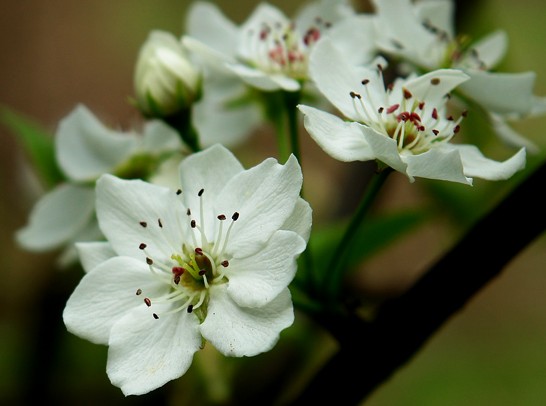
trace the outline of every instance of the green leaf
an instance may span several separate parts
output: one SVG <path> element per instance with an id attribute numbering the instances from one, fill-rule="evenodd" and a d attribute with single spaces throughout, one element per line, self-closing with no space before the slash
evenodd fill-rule
<path id="1" fill-rule="evenodd" d="M 346 262 L 349 268 L 371 257 L 387 247 L 396 240 L 425 222 L 430 216 L 430 211 L 423 209 L 416 209 L 414 210 L 405 210 L 386 214 L 381 216 L 364 222 L 358 231 L 354 239 Z M 318 267 L 321 274 L 329 271 L 325 269 L 319 269 L 321 265 L 325 266 L 330 261 L 331 255 L 336 255 L 332 250 L 336 245 L 345 230 L 346 224 L 339 224 L 339 223 L 321 230 L 314 230 L 311 242 L 314 256 L 313 263 Z"/>
<path id="2" fill-rule="evenodd" d="M 6 107 L 0 108 L 0 120 L 13 134 L 27 154 L 34 168 L 46 186 L 50 188 L 65 179 L 56 163 L 53 137 L 38 124 L 29 118 Z"/>

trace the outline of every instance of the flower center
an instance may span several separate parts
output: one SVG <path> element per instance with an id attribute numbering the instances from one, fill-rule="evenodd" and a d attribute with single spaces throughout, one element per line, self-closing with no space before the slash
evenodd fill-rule
<path id="1" fill-rule="evenodd" d="M 302 80 L 307 78 L 309 52 L 313 45 L 321 38 L 321 30 L 329 28 L 331 24 L 317 17 L 314 24 L 302 32 L 297 30 L 294 22 L 277 22 L 273 24 L 263 22 L 258 31 L 254 28 L 247 31 L 245 48 L 250 51 L 250 56 L 243 59 L 248 63 L 265 72 L 273 74 L 280 73 L 295 79 Z"/>
<path id="2" fill-rule="evenodd" d="M 150 307 L 155 303 L 166 303 L 171 304 L 171 309 L 161 314 L 169 314 L 185 310 L 189 313 L 195 313 L 202 322 L 206 316 L 210 285 L 226 283 L 228 278 L 225 274 L 225 270 L 229 265 L 230 254 L 226 251 L 229 247 L 228 243 L 233 225 L 239 217 L 239 212 L 233 213 L 229 227 L 224 227 L 227 218 L 223 213 L 216 217 L 217 224 L 213 240 L 208 239 L 205 233 L 205 217 L 203 199 L 204 189 L 198 192 L 199 200 L 198 221 L 193 217 L 190 207 L 186 212 L 187 218 L 179 220 L 176 225 L 164 224 L 160 218 L 156 222 L 139 221 L 140 226 L 145 230 L 156 225 L 161 231 L 170 226 L 183 227 L 182 235 L 190 237 L 188 241 L 168 243 L 174 248 L 174 252 L 167 258 L 154 258 L 149 251 L 149 245 L 143 241 L 138 247 L 145 253 L 145 260 L 153 276 L 163 283 L 169 286 L 168 292 L 158 297 L 144 297 L 145 304 Z M 140 296 L 143 292 L 139 288 L 135 295 Z M 159 319 L 158 313 L 153 313 L 154 318 Z M 181 195 L 182 191 L 178 190 L 176 195 Z"/>
<path id="3" fill-rule="evenodd" d="M 394 91 L 394 86 L 383 87 L 382 68 L 378 64 L 378 79 L 381 83 L 381 92 L 372 92 L 370 88 L 372 79 L 364 79 L 361 83 L 364 88 L 363 92 L 358 93 L 351 90 L 350 94 L 356 114 L 360 122 L 373 129 L 395 140 L 400 153 L 420 154 L 429 150 L 436 142 L 449 142 L 454 135 L 460 131 L 460 123 L 466 112 L 461 115 L 458 120 L 454 120 L 452 116 L 445 117 L 441 116 L 437 107 L 433 106 L 428 106 L 424 100 L 418 100 L 410 91 L 403 87 Z M 440 82 L 440 78 L 432 78 L 429 86 L 437 86 Z"/>
<path id="4" fill-rule="evenodd" d="M 460 35 L 454 38 L 450 38 L 450 35 L 445 31 L 435 26 L 430 21 L 426 20 L 421 24 L 430 32 L 435 35 L 439 51 L 438 54 L 440 59 L 438 65 L 441 68 L 450 68 L 456 66 L 463 68 L 471 68 L 475 69 L 486 70 L 487 66 L 481 59 L 476 49 L 470 47 L 471 39 L 468 35 Z"/>

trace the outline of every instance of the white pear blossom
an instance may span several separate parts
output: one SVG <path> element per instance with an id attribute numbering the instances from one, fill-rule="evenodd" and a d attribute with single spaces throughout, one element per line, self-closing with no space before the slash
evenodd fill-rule
<path id="1" fill-rule="evenodd" d="M 182 152 L 183 147 L 176 132 L 159 121 L 150 121 L 145 124 L 142 135 L 135 132 L 121 132 L 105 127 L 84 105 L 78 105 L 71 113 L 61 120 L 55 135 L 55 148 L 56 160 L 66 180 L 40 198 L 31 211 L 27 224 L 16 233 L 17 242 L 27 250 L 41 252 L 62 248 L 66 248 L 61 257 L 61 263 L 70 264 L 76 259 L 73 243 L 77 241 L 95 240 L 101 238 L 102 234 L 99 229 L 95 214 L 95 199 L 94 182 L 102 173 L 113 173 L 125 177 L 146 177 L 152 175 L 161 161 L 170 155 Z"/>
<path id="2" fill-rule="evenodd" d="M 524 146 L 530 151 L 535 152 L 539 149 L 534 143 L 518 134 L 508 126 L 507 122 L 524 117 L 540 115 L 546 113 L 546 97 L 538 97 L 532 93 L 536 76 L 534 72 L 511 73 L 492 72 L 507 52 L 508 39 L 506 33 L 500 30 L 494 31 L 478 41 L 472 42 L 469 37 L 456 34 L 454 23 L 454 3 L 450 0 L 424 0 L 412 2 L 411 0 L 373 0 L 377 13 L 375 20 L 377 33 L 376 38 L 378 48 L 390 55 L 398 57 L 425 71 L 441 68 L 451 68 L 463 70 L 469 76 L 469 80 L 461 84 L 457 90 L 466 97 L 476 102 L 484 108 L 496 133 L 508 144 L 516 146 Z"/>
<path id="3" fill-rule="evenodd" d="M 224 146 L 216 145 L 183 159 L 180 165 L 180 189 L 175 190 L 137 180 L 124 180 L 104 174 L 97 183 L 97 213 L 100 226 L 108 242 L 78 244 L 82 259 L 87 272 L 67 302 L 63 315 L 68 331 L 95 343 L 109 345 L 107 372 L 113 384 L 119 386 L 126 395 L 147 393 L 184 374 L 191 364 L 194 353 L 209 342 L 226 356 L 252 356 L 271 349 L 279 338 L 280 332 L 292 324 L 294 319 L 293 307 L 288 286 L 296 273 L 296 259 L 305 248 L 310 233 L 311 207 L 299 196 L 302 183 L 302 173 L 297 161 L 292 155 L 283 166 L 271 157 L 247 171 Z"/>
<path id="4" fill-rule="evenodd" d="M 385 88 L 381 66 L 374 70 L 349 65 L 326 38 L 317 45 L 311 56 L 310 73 L 318 88 L 349 121 L 344 120 L 332 114 L 304 105 L 298 106 L 304 114 L 304 124 L 311 136 L 324 150 L 335 158 L 343 161 L 366 160 L 376 160 L 408 176 L 412 182 L 416 176 L 471 184 L 473 176 L 491 180 L 506 179 L 525 166 L 525 152 L 523 148 L 505 162 L 498 162 L 484 157 L 476 146 L 457 144 L 450 142 L 459 131 L 464 112 L 458 118 L 452 117 L 446 109 L 447 95 L 458 85 L 468 79 L 467 75 L 459 70 L 449 69 L 436 70 L 422 76 L 412 75 L 405 79 L 399 78 Z"/>
<path id="5" fill-rule="evenodd" d="M 201 73 L 198 67 L 191 60 L 187 51 L 179 39 L 169 32 L 158 30 L 153 30 L 149 34 L 147 39 L 140 49 L 135 69 L 134 84 L 138 106 L 145 115 L 152 117 L 163 117 L 175 114 L 181 110 L 187 109 L 199 97 L 201 86 Z"/>
<path id="6" fill-rule="evenodd" d="M 354 11 L 346 0 L 323 0 L 309 3 L 291 20 L 278 8 L 266 2 L 261 2 L 245 22 L 239 27 L 224 16 L 219 8 L 212 3 L 199 1 L 194 3 L 188 12 L 187 23 L 187 34 L 182 41 L 191 49 L 205 57 L 211 65 L 221 66 L 237 75 L 250 86 L 266 91 L 282 90 L 289 91 L 298 91 L 307 79 L 308 55 L 314 44 L 329 31 L 331 26 L 342 19 L 354 15 Z M 351 44 L 354 39 L 349 37 L 343 39 Z"/>

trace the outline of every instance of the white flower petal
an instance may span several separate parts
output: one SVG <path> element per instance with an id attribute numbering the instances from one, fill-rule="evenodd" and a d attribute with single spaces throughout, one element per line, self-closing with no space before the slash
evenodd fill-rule
<path id="1" fill-rule="evenodd" d="M 453 0 L 430 0 L 428 1 L 424 1 L 414 2 L 413 5 L 415 12 L 421 22 L 427 21 L 437 28 L 447 33 L 449 38 L 455 38 L 454 16 L 455 6 Z"/>
<path id="2" fill-rule="evenodd" d="M 244 60 L 253 60 L 255 51 L 253 42 L 247 40 L 250 32 L 256 33 L 263 29 L 263 24 L 265 23 L 274 26 L 277 24 L 283 25 L 289 22 L 287 18 L 281 10 L 271 4 L 264 2 L 260 2 L 247 19 L 241 26 L 239 31 L 238 46 L 237 50 L 238 56 Z"/>
<path id="3" fill-rule="evenodd" d="M 302 173 L 296 158 L 292 155 L 283 166 L 274 159 L 270 157 L 258 165 L 234 176 L 226 185 L 222 193 L 217 196 L 215 204 L 216 213 L 223 213 L 229 217 L 235 212 L 239 212 L 239 218 L 234 224 L 229 240 L 228 251 L 241 257 L 254 253 L 258 249 L 269 239 L 273 232 L 279 229 L 291 215 L 298 200 L 302 184 Z"/>
<path id="4" fill-rule="evenodd" d="M 310 135 L 324 151 L 336 159 L 343 161 L 354 161 L 358 160 L 363 161 L 370 160 L 375 158 L 368 144 L 362 134 L 361 127 L 358 123 L 345 121 L 334 115 L 322 111 L 309 106 L 299 105 L 298 108 L 304 115 L 304 125 L 307 131 Z"/>
<path id="5" fill-rule="evenodd" d="M 203 66 L 203 69 L 209 74 L 230 74 L 231 72 L 226 65 L 227 62 L 235 63 L 235 59 L 226 54 L 223 53 L 194 38 L 187 36 L 182 36 L 182 43 L 189 51 L 193 53 Z"/>
<path id="6" fill-rule="evenodd" d="M 465 94 L 479 103 L 485 108 L 499 114 L 508 114 L 512 113 L 523 114 L 527 114 L 532 110 L 533 104 L 533 90 L 536 74 L 533 72 L 511 73 L 494 73 L 475 70 L 466 70 L 471 79 L 465 83 L 460 85 L 460 90 Z"/>
<path id="7" fill-rule="evenodd" d="M 31 211 L 27 225 L 16 232 L 17 242 L 27 249 L 35 251 L 45 251 L 57 248 L 66 243 L 78 234 L 92 220 L 95 206 L 94 198 L 95 194 L 93 188 L 65 183 L 58 186 L 43 196 L 36 204 Z"/>
<path id="8" fill-rule="evenodd" d="M 406 170 L 407 164 L 401 160 L 396 141 L 365 126 L 361 126 L 361 131 L 371 150 L 374 157 L 399 172 L 406 174 Z M 410 175 L 410 180 L 412 180 Z"/>
<path id="9" fill-rule="evenodd" d="M 496 66 L 504 56 L 507 50 L 508 44 L 508 38 L 506 32 L 498 30 L 482 38 L 471 46 L 470 51 L 466 52 L 464 57 L 460 62 L 460 66 L 465 66 L 466 60 L 470 66 L 477 64 L 476 63 L 476 59 L 482 64 L 481 68 L 490 69 Z"/>
<path id="10" fill-rule="evenodd" d="M 110 243 L 102 241 L 96 241 L 94 242 L 79 242 L 75 244 L 79 258 L 85 272 L 88 272 L 100 264 L 117 255 L 111 246 Z"/>
<path id="11" fill-rule="evenodd" d="M 169 315 L 161 316 L 157 320 L 152 317 L 151 309 L 141 306 L 117 321 L 111 330 L 108 355 L 107 372 L 112 383 L 120 388 L 125 395 L 139 395 L 149 392 L 162 386 L 166 383 L 183 375 L 190 366 L 195 352 L 200 348 L 201 342 L 197 316 L 184 312 L 178 312 Z M 165 306 L 156 306 L 156 310 L 163 310 Z"/>
<path id="12" fill-rule="evenodd" d="M 241 102 L 245 96 L 247 86 L 234 75 L 229 80 L 230 84 L 229 89 L 218 91 L 218 83 L 213 83 L 208 79 L 204 81 L 203 95 L 199 101 L 192 106 L 192 121 L 199 135 L 202 148 L 219 143 L 228 147 L 233 147 L 242 143 L 262 122 L 262 113 L 257 103 L 247 102 Z M 222 89 L 226 88 L 225 84 L 221 84 Z"/>
<path id="13" fill-rule="evenodd" d="M 424 153 L 416 155 L 409 155 L 401 157 L 408 165 L 407 172 L 409 176 L 449 181 L 472 185 L 472 179 L 465 176 L 464 169 L 459 152 L 447 145 L 444 147 L 434 148 Z"/>
<path id="14" fill-rule="evenodd" d="M 218 214 L 224 214 L 229 217 L 233 213 L 224 213 L 216 212 L 213 207 L 215 199 L 218 197 L 225 186 L 235 175 L 244 171 L 244 169 L 232 152 L 220 144 L 216 144 L 200 152 L 192 154 L 183 160 L 180 166 L 179 171 L 181 181 L 182 194 L 187 207 L 191 209 L 193 215 L 198 222 L 200 219 L 200 207 L 202 203 L 204 217 L 213 220 Z M 215 228 L 212 220 L 205 223 L 205 231 L 208 236 L 212 236 Z M 204 190 L 202 200 L 197 195 L 202 188 Z"/>
<path id="15" fill-rule="evenodd" d="M 437 67 L 445 52 L 445 44 L 438 42 L 436 35 L 424 27 L 417 13 L 411 0 L 374 0 L 372 2 L 376 10 L 377 45 L 389 53 L 403 56 L 417 64 L 432 68 Z"/>
<path id="16" fill-rule="evenodd" d="M 106 128 L 84 105 L 78 105 L 70 114 L 61 121 L 56 136 L 56 154 L 59 165 L 65 174 L 71 179 L 77 181 L 85 181 L 94 180 L 103 173 L 112 171 L 116 165 L 125 160 L 137 145 L 138 140 L 135 134 L 117 132 Z"/>
<path id="17" fill-rule="evenodd" d="M 312 219 L 312 211 L 311 207 L 308 202 L 301 198 L 299 198 L 295 206 L 294 210 L 290 216 L 285 222 L 281 228 L 283 230 L 287 230 L 296 232 L 299 235 L 307 242 L 309 239 L 311 231 Z"/>
<path id="18" fill-rule="evenodd" d="M 525 147 L 529 153 L 533 153 L 534 154 L 539 153 L 540 149 L 537 144 L 533 143 L 532 141 L 518 133 L 511 127 L 508 124 L 504 118 L 498 114 L 490 113 L 489 115 L 494 130 L 501 140 L 511 146 L 519 147 Z"/>
<path id="19" fill-rule="evenodd" d="M 350 1 L 346 0 L 319 0 L 304 3 L 301 8 L 297 10 L 295 19 L 296 27 L 300 29 L 300 31 L 304 31 L 311 27 L 316 26 L 318 18 L 331 24 L 336 27 L 337 23 L 341 22 L 355 14 L 355 11 L 352 6 Z"/>
<path id="20" fill-rule="evenodd" d="M 100 226 L 104 234 L 118 255 L 126 255 L 135 258 L 142 258 L 143 264 L 146 256 L 139 248 L 140 243 L 148 243 L 147 251 L 152 258 L 161 259 L 169 258 L 179 248 L 184 237 L 183 232 L 186 228 L 180 228 L 179 219 L 186 219 L 186 210 L 179 196 L 172 190 L 138 180 L 123 180 L 110 175 L 103 175 L 97 182 L 96 190 L 97 194 L 97 215 Z M 140 222 L 145 222 L 144 227 Z"/>
<path id="21" fill-rule="evenodd" d="M 330 38 L 325 37 L 316 44 L 311 52 L 310 57 L 309 72 L 317 87 L 344 116 L 358 122 L 359 118 L 356 113 L 350 93 L 359 91 L 356 87 L 361 82 L 364 77 L 346 61 L 340 51 L 336 49 Z M 370 76 L 376 76 L 374 73 L 370 72 Z"/>
<path id="22" fill-rule="evenodd" d="M 524 168 L 526 160 L 526 153 L 525 148 L 522 148 L 511 157 L 503 162 L 496 161 L 485 157 L 475 145 L 454 145 L 459 151 L 463 163 L 465 175 L 473 177 L 477 177 L 488 180 L 504 180 L 509 178 L 516 172 Z"/>
<path id="23" fill-rule="evenodd" d="M 257 69 L 244 65 L 236 63 L 226 63 L 227 68 L 240 77 L 244 82 L 253 87 L 266 91 L 271 91 L 283 89 L 289 91 L 294 91 L 299 90 L 300 86 L 296 80 L 277 74 L 278 75 L 269 74 Z"/>
<path id="24" fill-rule="evenodd" d="M 111 327 L 126 313 L 137 306 L 144 306 L 143 297 L 136 295 L 137 289 L 142 289 L 148 296 L 157 296 L 168 291 L 169 285 L 159 283 L 151 274 L 145 263 L 128 257 L 114 257 L 100 264 L 85 275 L 68 300 L 63 313 L 63 320 L 69 332 L 98 344 L 107 344 L 110 334 Z"/>
<path id="25" fill-rule="evenodd" d="M 144 151 L 144 152 L 152 154 L 159 154 L 164 152 L 177 151 L 182 150 L 183 146 L 179 135 L 172 127 L 159 120 L 150 120 L 145 123 L 143 133 L 142 144 L 138 147 Z"/>
<path id="26" fill-rule="evenodd" d="M 419 100 L 424 101 L 430 105 L 437 106 L 442 104 L 446 94 L 450 92 L 456 87 L 469 80 L 469 76 L 460 70 L 456 69 L 439 69 L 417 77 L 406 82 L 404 86 L 408 90 Z"/>
<path id="27" fill-rule="evenodd" d="M 244 308 L 239 306 L 232 300 L 227 292 L 226 285 L 211 286 L 211 299 L 209 303 L 207 317 L 200 327 L 201 333 L 207 340 L 223 354 L 227 356 L 252 356 L 270 350 L 278 341 L 280 332 L 291 325 L 294 320 L 293 308 L 289 289 L 284 289 L 280 295 L 263 307 L 257 308 Z"/>
<path id="28" fill-rule="evenodd" d="M 359 14 L 341 21 L 340 21 L 327 31 L 325 33 L 332 41 L 345 60 L 351 64 L 358 65 L 370 63 L 373 59 L 377 51 L 375 43 L 375 36 L 374 17 L 366 14 Z"/>
<path id="29" fill-rule="evenodd" d="M 192 3 L 188 11 L 186 19 L 186 31 L 190 37 L 192 37 L 221 53 L 233 56 L 236 54 L 236 47 L 238 39 L 238 28 L 235 24 L 225 17 L 221 10 L 212 2 L 197 1 Z"/>
<path id="30" fill-rule="evenodd" d="M 233 258 L 225 273 L 229 280 L 228 293 L 235 302 L 244 307 L 262 307 L 279 295 L 282 290 L 286 288 L 293 278 L 297 270 L 296 259 L 305 248 L 305 241 L 295 232 L 280 230 L 274 234 L 264 247 L 253 255 L 242 258 Z"/>

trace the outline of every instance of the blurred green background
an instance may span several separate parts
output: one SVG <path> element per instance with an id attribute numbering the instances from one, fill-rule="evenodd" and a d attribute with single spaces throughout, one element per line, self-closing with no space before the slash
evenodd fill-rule
<path id="1" fill-rule="evenodd" d="M 33 118 L 53 134 L 57 124 L 77 103 L 84 103 L 104 122 L 115 127 L 129 127 L 141 118 L 127 101 L 132 94 L 132 73 L 138 50 L 151 29 L 163 29 L 179 35 L 188 0 L 121 0 L 111 1 L 27 0 L 20 2 L 3 2 L 0 14 L 0 104 Z M 55 269 L 54 254 L 32 254 L 19 249 L 12 238 L 15 230 L 25 225 L 28 213 L 41 192 L 25 164 L 26 157 L 10 132 L 0 125 L 0 287 L 0 405 L 25 404 L 29 393 L 57 404 L 183 404 L 200 390 L 223 392 L 222 384 L 201 388 L 195 371 L 169 386 L 168 399 L 165 390 L 138 398 L 124 398 L 119 390 L 109 384 L 105 371 L 106 350 L 66 333 L 59 317 L 65 300 L 80 275 Z M 442 328 L 405 368 L 401 369 L 362 404 L 370 406 L 546 405 L 546 237 L 542 236 L 517 257 L 506 270 Z M 514 72 L 530 70 L 537 72 L 536 94 L 546 95 L 546 55 L 544 51 L 546 4 L 543 0 L 485 0 L 459 2 L 458 11 L 462 17 L 460 31 L 478 37 L 500 27 L 508 32 L 510 47 L 501 69 Z M 422 228 L 410 239 L 395 245 L 389 252 L 373 259 L 354 282 L 365 291 L 395 294 L 409 285 L 422 269 L 454 240 L 448 224 L 435 224 Z M 255 380 L 245 378 L 269 369 L 273 377 L 281 375 L 275 354 L 288 354 L 290 361 L 309 337 L 304 315 L 298 314 L 296 326 L 284 333 L 278 349 L 251 360 L 240 360 L 214 367 L 224 361 L 211 352 L 200 355 L 196 363 L 207 364 L 200 372 L 211 381 L 221 381 L 215 374 L 242 372 L 236 387 L 251 391 L 260 389 Z M 324 185 L 309 187 L 318 222 L 332 214 L 332 201 L 325 201 L 330 186 L 343 185 L 359 166 L 337 164 L 308 142 L 303 149 L 320 159 L 320 163 L 309 163 L 308 171 L 317 171 Z M 384 199 L 399 205 L 420 203 L 428 182 L 412 184 L 400 176 L 389 182 Z M 546 149 L 546 116 L 518 123 L 515 128 Z M 225 0 L 216 2 L 235 22 L 242 22 L 258 2 Z M 249 146 L 238 151 L 247 165 L 262 159 L 252 153 L 254 147 L 264 155 L 270 146 L 266 137 L 256 134 Z M 333 347 L 326 336 L 307 349 L 315 368 Z M 470 200 L 478 214 L 494 202 L 483 191 L 487 186 L 478 181 L 471 192 L 479 197 Z M 271 1 L 291 16 L 301 1 Z M 501 194 L 511 184 L 501 184 L 494 190 Z M 367 366 L 355 364 L 353 373 Z"/>

